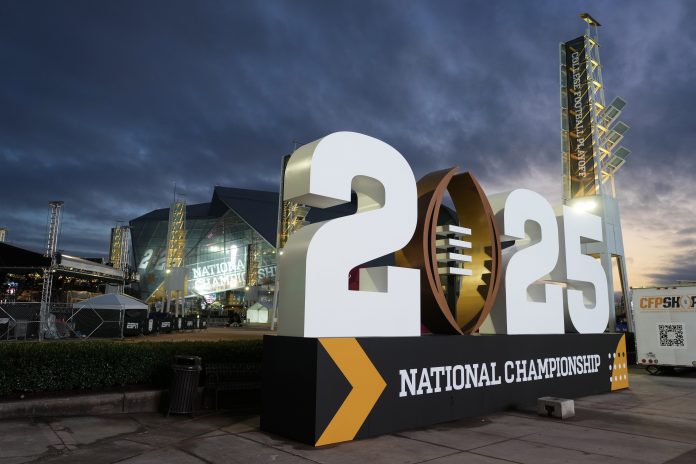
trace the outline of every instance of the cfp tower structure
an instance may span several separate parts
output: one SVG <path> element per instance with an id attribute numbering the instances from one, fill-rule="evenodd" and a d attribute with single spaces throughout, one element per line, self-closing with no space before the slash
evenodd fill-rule
<path id="1" fill-rule="evenodd" d="M 616 260 L 621 290 L 629 331 L 633 332 L 633 319 L 629 305 L 628 284 L 619 208 L 616 198 L 614 176 L 623 165 L 631 151 L 619 145 L 629 127 L 618 119 L 626 103 L 618 96 L 607 106 L 605 99 L 598 33 L 600 23 L 589 14 L 584 13 L 579 16 L 587 23 L 585 34 L 560 45 L 561 132 L 563 176 L 563 204 L 580 208 L 602 216 L 604 232 L 604 241 L 600 243 L 595 242 L 582 245 L 584 253 L 599 258 L 607 276 L 611 312 L 610 329 L 615 330 L 615 318 L 613 261 Z"/>
<path id="2" fill-rule="evenodd" d="M 184 262 L 186 243 L 186 203 L 182 199 L 176 200 L 170 206 L 168 227 L 167 244 L 165 267 L 165 279 L 164 283 L 166 304 L 166 312 L 173 312 L 177 315 L 183 315 L 183 300 L 186 295 L 186 278 L 187 272 L 184 266 Z"/>
<path id="3" fill-rule="evenodd" d="M 184 264 L 186 249 L 186 202 L 181 198 L 177 199 L 176 194 L 174 200 L 170 205 L 168 213 L 166 247 L 163 261 L 161 265 L 164 271 L 162 279 L 146 300 L 148 304 L 160 301 L 162 306 L 162 310 L 177 315 L 183 315 L 184 306 L 183 302 L 187 292 L 187 270 Z M 149 260 L 153 250 L 149 250 L 150 255 L 143 259 L 143 262 Z M 144 266 L 141 262 L 139 272 Z"/>
<path id="4" fill-rule="evenodd" d="M 109 261 L 114 268 L 123 271 L 124 279 L 117 289 L 117 293 L 123 293 L 128 271 L 129 258 L 130 254 L 128 237 L 129 235 L 129 226 L 119 224 L 111 230 L 110 250 L 109 255 Z"/>

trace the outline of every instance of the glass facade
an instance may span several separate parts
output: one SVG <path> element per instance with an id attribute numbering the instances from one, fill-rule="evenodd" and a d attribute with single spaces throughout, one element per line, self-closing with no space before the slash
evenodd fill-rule
<path id="1" fill-rule="evenodd" d="M 217 301 L 226 307 L 247 307 L 257 302 L 271 308 L 275 281 L 276 249 L 231 208 L 215 208 L 213 204 L 188 205 L 186 224 L 186 243 L 184 265 L 187 270 L 187 300 L 203 298 L 208 304 Z M 158 210 L 130 222 L 135 265 L 140 276 L 141 299 L 153 302 L 159 299 L 165 276 L 168 219 L 166 210 Z M 217 210 L 218 215 L 209 215 L 210 210 Z"/>

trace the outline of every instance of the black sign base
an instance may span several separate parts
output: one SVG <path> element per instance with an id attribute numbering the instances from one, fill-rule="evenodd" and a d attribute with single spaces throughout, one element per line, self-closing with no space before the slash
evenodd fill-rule
<path id="1" fill-rule="evenodd" d="M 607 392 L 628 387 L 628 377 L 625 338 L 622 334 L 523 335 L 435 336 L 380 338 L 309 338 L 270 336 L 264 338 L 262 430 L 312 445 L 319 446 L 486 414 L 516 405 L 533 403 L 538 397 L 551 396 L 570 398 Z"/>

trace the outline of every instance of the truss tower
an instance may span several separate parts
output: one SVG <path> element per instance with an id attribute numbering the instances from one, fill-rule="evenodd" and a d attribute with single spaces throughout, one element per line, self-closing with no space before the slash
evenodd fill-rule
<path id="1" fill-rule="evenodd" d="M 619 145 L 630 126 L 618 120 L 626 102 L 617 96 L 610 104 L 606 106 L 603 79 L 598 30 L 600 23 L 586 12 L 579 16 L 587 23 L 585 34 L 560 45 L 561 135 L 563 203 L 600 215 L 603 220 L 603 242 L 582 244 L 584 253 L 599 258 L 607 275 L 611 313 L 609 322 L 611 330 L 615 330 L 614 273 L 613 262 L 615 258 L 621 289 L 623 310 L 626 316 L 629 331 L 633 331 L 633 320 L 629 304 L 628 283 L 619 210 L 614 180 L 615 173 L 623 166 L 630 151 Z"/>

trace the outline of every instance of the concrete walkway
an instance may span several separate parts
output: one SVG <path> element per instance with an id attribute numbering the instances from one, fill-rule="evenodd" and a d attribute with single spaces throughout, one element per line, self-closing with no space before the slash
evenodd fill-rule
<path id="1" fill-rule="evenodd" d="M 31 462 L 78 463 L 155 463 L 178 464 L 223 463 L 390 463 L 526 463 L 696 463 L 696 373 L 671 376 L 650 376 L 632 369 L 631 390 L 576 400 L 576 418 L 565 421 L 537 417 L 532 409 L 508 412 L 365 440 L 317 449 L 263 433 L 258 430 L 258 416 L 254 410 L 207 414 L 192 419 L 187 417 L 167 417 L 157 414 L 126 414 L 109 416 L 0 421 L 0 464 L 15 464 Z"/>

